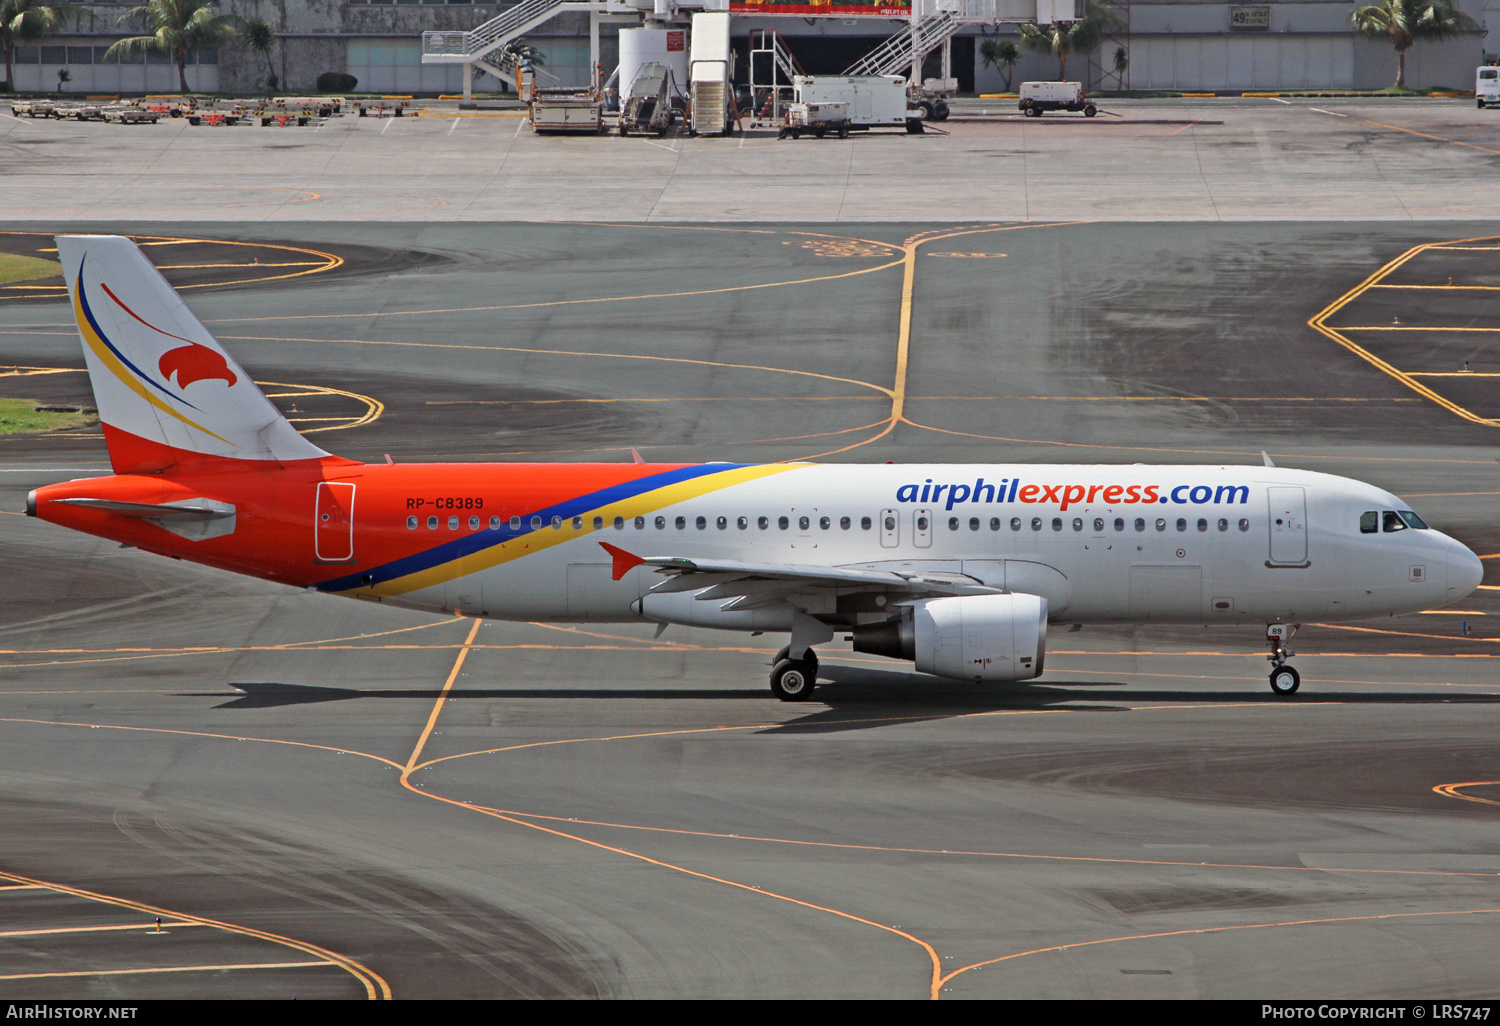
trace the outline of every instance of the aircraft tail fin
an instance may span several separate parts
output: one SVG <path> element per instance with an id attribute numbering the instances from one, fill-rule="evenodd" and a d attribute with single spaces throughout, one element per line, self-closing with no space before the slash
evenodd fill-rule
<path id="1" fill-rule="evenodd" d="M 284 462 L 326 458 L 330 455 L 301 436 L 190 310 L 132 240 L 123 236 L 57 236 L 57 243 L 97 405 L 115 473 L 155 472 L 172 469 L 227 469 L 235 464 L 224 461 Z"/>

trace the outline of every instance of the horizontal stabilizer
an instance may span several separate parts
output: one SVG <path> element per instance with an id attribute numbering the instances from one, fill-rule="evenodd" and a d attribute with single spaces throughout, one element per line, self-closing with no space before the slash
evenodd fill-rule
<path id="1" fill-rule="evenodd" d="M 204 519 L 218 519 L 235 516 L 235 506 L 210 500 L 190 500 L 182 502 L 157 504 L 128 502 L 96 498 L 68 498 L 55 500 L 56 504 L 95 508 L 131 517 L 144 518 L 157 518 L 172 515 L 194 516 Z"/>

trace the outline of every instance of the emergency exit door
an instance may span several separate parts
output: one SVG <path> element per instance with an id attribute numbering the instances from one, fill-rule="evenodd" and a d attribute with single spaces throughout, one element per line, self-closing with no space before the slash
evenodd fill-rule
<path id="1" fill-rule="evenodd" d="M 315 515 L 315 559 L 320 562 L 348 562 L 353 560 L 353 511 L 356 485 L 348 482 L 321 482 L 318 486 Z"/>
<path id="2" fill-rule="evenodd" d="M 1308 550 L 1305 491 L 1302 487 L 1284 486 L 1268 487 L 1269 532 L 1270 540 L 1269 565 L 1302 567 L 1308 565 Z"/>

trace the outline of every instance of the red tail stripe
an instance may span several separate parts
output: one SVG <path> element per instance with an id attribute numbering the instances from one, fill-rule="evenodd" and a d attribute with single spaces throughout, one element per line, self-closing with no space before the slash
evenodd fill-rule
<path id="1" fill-rule="evenodd" d="M 152 330 L 164 335 L 195 345 L 200 344 L 193 341 L 162 330 L 147 322 L 120 300 L 105 283 L 100 282 L 100 286 L 113 302 L 136 320 Z"/>

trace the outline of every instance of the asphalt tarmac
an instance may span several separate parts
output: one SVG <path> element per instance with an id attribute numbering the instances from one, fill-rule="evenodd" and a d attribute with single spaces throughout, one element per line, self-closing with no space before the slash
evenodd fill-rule
<path id="1" fill-rule="evenodd" d="M 443 619 L 295 591 L 121 548 L 20 516 L 28 488 L 109 470 L 94 428 L 0 443 L 0 997 L 935 997 L 1494 998 L 1500 874 L 1496 590 L 1479 590 L 1455 611 L 1303 629 L 1293 645 L 1305 684 L 1290 702 L 1269 693 L 1260 627 L 1054 630 L 1040 681 L 987 688 L 941 681 L 834 643 L 820 649 L 824 681 L 806 706 L 771 699 L 765 676 L 781 639 L 633 626 L 566 627 Z M 325 449 L 363 460 L 629 460 L 632 446 L 655 460 L 1259 462 L 1348 474 L 1389 488 L 1482 555 L 1500 552 L 1495 437 L 1500 224 L 1404 221 L 1188 224 L 177 224 L 152 226 L 150 255 L 257 380 Z M 87 403 L 77 336 L 54 292 L 0 289 L 0 395 Z M 0 248 L 34 254 L 46 237 L 12 233 Z"/>

